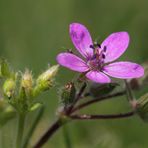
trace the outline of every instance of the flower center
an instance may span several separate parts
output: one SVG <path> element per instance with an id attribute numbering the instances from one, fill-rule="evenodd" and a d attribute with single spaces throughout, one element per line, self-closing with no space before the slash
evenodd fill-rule
<path id="1" fill-rule="evenodd" d="M 96 44 L 92 45 L 90 45 L 90 49 L 91 47 L 94 51 L 94 54 L 92 58 L 87 61 L 87 64 L 91 70 L 101 70 L 104 64 L 105 55 L 107 47 L 105 46 L 104 46 L 102 51 L 101 46 L 102 45 Z"/>

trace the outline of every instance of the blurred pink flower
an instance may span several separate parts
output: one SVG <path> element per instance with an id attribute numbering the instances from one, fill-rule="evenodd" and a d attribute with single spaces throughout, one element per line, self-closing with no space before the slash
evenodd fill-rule
<path id="1" fill-rule="evenodd" d="M 129 36 L 127 32 L 119 32 L 113 33 L 106 38 L 101 45 L 94 45 L 91 37 L 86 27 L 81 24 L 77 23 L 73 23 L 71 24 L 70 25 L 70 33 L 71 39 L 73 43 L 76 48 L 84 58 L 84 60 L 73 54 L 68 52 L 66 52 L 58 54 L 57 59 L 58 63 L 63 66 L 75 71 L 85 73 L 86 77 L 91 80 L 98 83 L 107 83 L 111 82 L 111 79 L 107 76 L 123 79 L 137 78 L 142 76 L 144 75 L 144 71 L 143 67 L 135 63 L 129 62 L 118 62 L 110 63 L 120 57 L 125 51 L 127 49 L 129 42 Z"/>

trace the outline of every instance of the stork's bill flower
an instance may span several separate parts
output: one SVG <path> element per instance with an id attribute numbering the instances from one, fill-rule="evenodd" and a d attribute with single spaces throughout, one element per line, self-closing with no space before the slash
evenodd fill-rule
<path id="1" fill-rule="evenodd" d="M 106 38 L 102 43 L 101 45 L 97 44 L 94 45 L 91 37 L 89 32 L 86 27 L 81 24 L 77 23 L 73 23 L 71 24 L 70 25 L 70 36 L 73 43 L 75 47 L 79 52 L 81 54 L 82 58 L 79 57 L 72 53 L 66 52 L 58 54 L 57 59 L 58 63 L 63 66 L 77 72 L 84 73 L 88 79 L 98 83 L 111 83 L 111 78 L 110 80 L 109 76 L 122 79 L 127 79 L 136 78 L 140 77 L 144 75 L 144 71 L 143 67 L 138 64 L 130 62 L 117 62 L 111 63 L 117 59 L 124 53 L 128 46 L 129 42 L 129 36 L 127 32 L 119 32 L 113 33 Z"/>

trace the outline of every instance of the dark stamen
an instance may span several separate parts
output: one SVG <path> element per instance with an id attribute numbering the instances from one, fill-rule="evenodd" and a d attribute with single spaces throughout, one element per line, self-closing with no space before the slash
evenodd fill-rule
<path id="1" fill-rule="evenodd" d="M 94 45 L 90 45 L 90 48 L 95 49 Z"/>
<path id="2" fill-rule="evenodd" d="M 102 53 L 102 58 L 105 59 L 105 55 L 103 54 Z"/>
<path id="3" fill-rule="evenodd" d="M 107 48 L 108 47 L 104 46 L 103 51 L 106 52 Z"/>
<path id="4" fill-rule="evenodd" d="M 97 58 L 95 57 L 98 55 L 94 54 L 92 58 L 92 60 Z"/>
<path id="5" fill-rule="evenodd" d="M 98 42 L 96 45 L 100 48 L 101 48 L 101 46 Z"/>

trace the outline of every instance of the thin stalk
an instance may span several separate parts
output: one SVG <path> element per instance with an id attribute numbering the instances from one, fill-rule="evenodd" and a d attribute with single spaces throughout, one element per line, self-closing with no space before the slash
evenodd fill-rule
<path id="1" fill-rule="evenodd" d="M 87 86 L 86 82 L 84 82 L 79 91 L 74 102 L 70 107 L 67 112 L 67 114 L 70 114 L 72 110 L 81 97 L 81 96 L 85 90 L 86 86 Z"/>
<path id="2" fill-rule="evenodd" d="M 65 147 L 68 148 L 72 148 L 72 146 L 70 138 L 68 131 L 68 129 L 66 125 L 64 125 L 63 128 L 63 136 L 65 143 Z"/>
<path id="3" fill-rule="evenodd" d="M 110 98 L 121 96 L 125 94 L 125 91 L 121 91 L 119 92 L 105 96 L 97 98 L 97 99 L 90 100 L 77 106 L 78 107 L 73 108 L 72 112 L 74 112 L 88 106 L 97 102 L 109 99 L 112 99 Z"/>
<path id="4" fill-rule="evenodd" d="M 41 148 L 48 140 L 59 128 L 63 125 L 60 119 L 59 119 L 52 124 L 52 125 L 45 133 L 33 148 Z"/>
<path id="5" fill-rule="evenodd" d="M 135 112 L 134 111 L 130 111 L 132 112 L 118 114 L 102 115 L 68 115 L 68 117 L 74 120 L 89 120 L 104 119 L 114 119 L 127 118 L 133 116 Z M 45 133 L 33 148 L 41 148 L 51 137 L 62 125 L 63 127 L 63 124 L 59 118 Z"/>
<path id="6" fill-rule="evenodd" d="M 79 120 L 93 120 L 98 119 L 96 120 L 101 119 L 116 119 L 125 118 L 133 116 L 135 112 L 133 111 L 126 113 L 115 114 L 107 115 L 74 115 L 68 116 L 72 119 Z"/>
<path id="7" fill-rule="evenodd" d="M 134 96 L 130 85 L 127 81 L 128 80 L 124 80 L 125 82 L 127 94 L 128 101 L 133 101 L 134 100 Z"/>
<path id="8" fill-rule="evenodd" d="M 22 144 L 23 135 L 24 129 L 25 119 L 25 115 L 23 114 L 19 114 L 18 121 L 18 128 L 17 135 L 16 144 L 16 148 L 21 148 Z"/>
<path id="9" fill-rule="evenodd" d="M 84 82 L 77 95 L 75 100 L 73 104 L 73 108 L 75 105 L 81 97 L 81 96 L 83 93 L 87 85 L 86 82 Z"/>
<path id="10" fill-rule="evenodd" d="M 29 131 L 26 136 L 24 140 L 24 142 L 22 148 L 26 148 L 28 145 L 29 141 L 31 138 L 33 134 L 33 133 L 37 126 L 42 116 L 44 111 L 44 107 L 41 107 L 38 112 L 32 124 L 30 129 L 29 130 Z"/>

